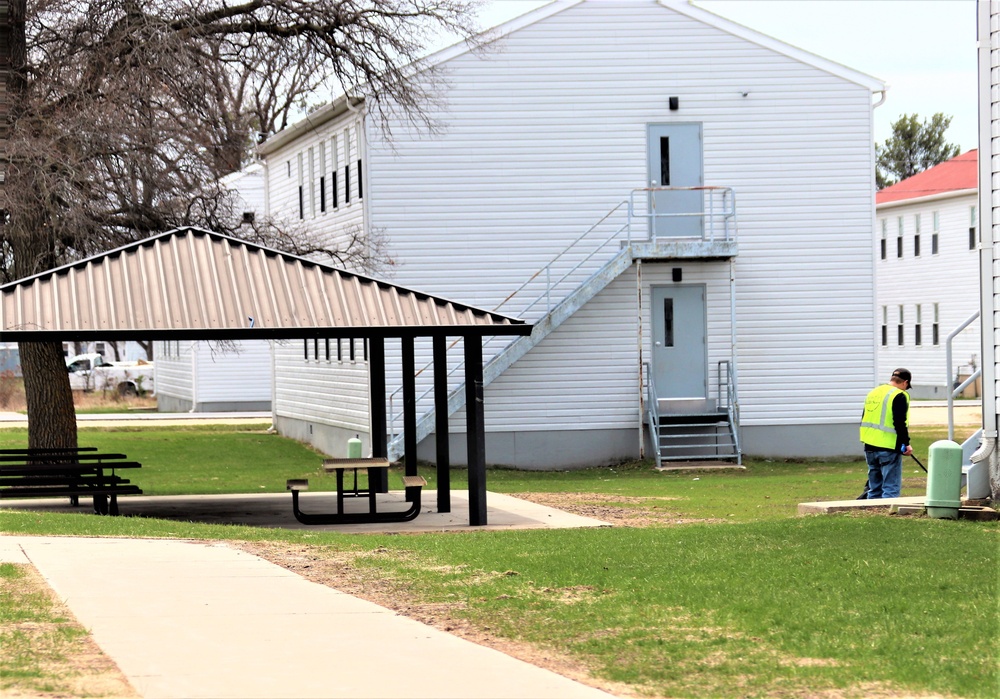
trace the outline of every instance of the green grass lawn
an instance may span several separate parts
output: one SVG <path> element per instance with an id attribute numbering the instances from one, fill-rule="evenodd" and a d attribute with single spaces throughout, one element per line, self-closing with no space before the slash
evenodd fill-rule
<path id="1" fill-rule="evenodd" d="M 860 462 L 748 462 L 745 472 L 657 473 L 646 462 L 568 472 L 527 472 L 493 468 L 488 475 L 489 490 L 509 493 L 547 491 L 662 499 L 662 506 L 705 523 L 639 528 L 468 532 L 411 536 L 363 535 L 218 526 L 132 518 L 0 511 L 0 531 L 11 533 L 178 537 L 274 541 L 307 546 L 318 558 L 352 550 L 356 568 L 395 587 L 410 605 L 433 605 L 501 637 L 524 641 L 575 659 L 598 677 L 627 684 L 637 692 L 664 697 L 900 697 L 905 696 L 1000 697 L 996 641 L 1000 628 L 997 524 L 877 515 L 794 516 L 798 501 L 856 498 L 864 482 L 864 464 Z M 282 492 L 286 477 L 308 477 L 313 487 L 328 477 L 319 472 L 320 456 L 302 446 L 255 429 L 196 429 L 128 431 L 82 430 L 79 442 L 126 453 L 145 464 L 135 479 L 147 493 Z M 922 495 L 926 483 L 923 472 L 908 458 L 904 494 Z M 927 447 L 944 432 L 923 429 L 915 441 L 918 455 L 926 466 Z M 0 446 L 16 446 L 23 436 L 0 430 Z M 464 471 L 454 471 L 454 488 L 464 488 Z M 432 468 L 421 471 L 434 486 Z"/>

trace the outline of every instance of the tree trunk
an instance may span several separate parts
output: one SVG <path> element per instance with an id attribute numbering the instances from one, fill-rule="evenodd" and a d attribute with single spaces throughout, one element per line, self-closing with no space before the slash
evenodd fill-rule
<path id="1" fill-rule="evenodd" d="M 76 420 L 72 393 L 61 344 L 56 342 L 21 342 L 19 348 L 29 418 L 28 429 L 28 447 L 33 448 L 78 447 Z"/>

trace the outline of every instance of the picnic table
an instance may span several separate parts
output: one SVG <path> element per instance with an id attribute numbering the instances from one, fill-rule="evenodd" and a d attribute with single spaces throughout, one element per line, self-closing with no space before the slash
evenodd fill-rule
<path id="1" fill-rule="evenodd" d="M 292 492 L 294 514 L 298 522 L 310 525 L 388 522 L 400 522 L 413 520 L 419 514 L 421 505 L 421 491 L 426 482 L 421 476 L 404 476 L 405 501 L 411 503 L 408 509 L 400 511 L 379 511 L 376 496 L 377 491 L 372 485 L 372 471 L 387 472 L 390 465 L 388 459 L 376 457 L 363 458 L 332 458 L 323 460 L 323 470 L 335 473 L 337 490 L 336 513 L 305 513 L 299 507 L 299 493 L 309 488 L 308 479 L 289 479 L 285 487 Z M 368 512 L 345 512 L 344 498 L 366 498 L 368 502 Z M 352 471 L 354 481 L 350 487 L 345 487 L 345 471 Z M 362 471 L 368 475 L 368 483 L 363 487 L 359 487 L 359 475 Z M 386 482 L 386 478 L 382 478 L 380 482 Z"/>
<path id="2" fill-rule="evenodd" d="M 142 494 L 141 489 L 117 473 L 118 470 L 140 468 L 140 463 L 129 460 L 125 454 L 100 452 L 94 447 L 46 448 L 0 449 L 0 499 L 47 497 L 69 497 L 72 504 L 77 506 L 81 495 L 93 497 L 94 512 L 104 515 L 119 515 L 117 496 L 123 494 Z"/>

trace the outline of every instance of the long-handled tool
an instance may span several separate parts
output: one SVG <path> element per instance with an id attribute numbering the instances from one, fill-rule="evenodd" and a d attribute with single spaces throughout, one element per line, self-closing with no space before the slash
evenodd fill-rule
<path id="1" fill-rule="evenodd" d="M 866 480 L 863 491 L 857 499 L 860 500 L 868 499 L 868 481 Z M 911 452 L 910 456 L 920 467 L 927 474 L 927 470 L 924 466 L 915 455 Z"/>

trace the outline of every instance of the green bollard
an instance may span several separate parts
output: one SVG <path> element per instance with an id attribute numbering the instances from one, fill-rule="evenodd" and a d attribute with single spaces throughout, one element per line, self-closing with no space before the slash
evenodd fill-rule
<path id="1" fill-rule="evenodd" d="M 925 505 L 929 516 L 935 518 L 957 519 L 961 502 L 960 498 L 962 469 L 962 447 L 953 441 L 947 440 L 938 440 L 931 445 L 929 451 L 927 490 Z"/>

